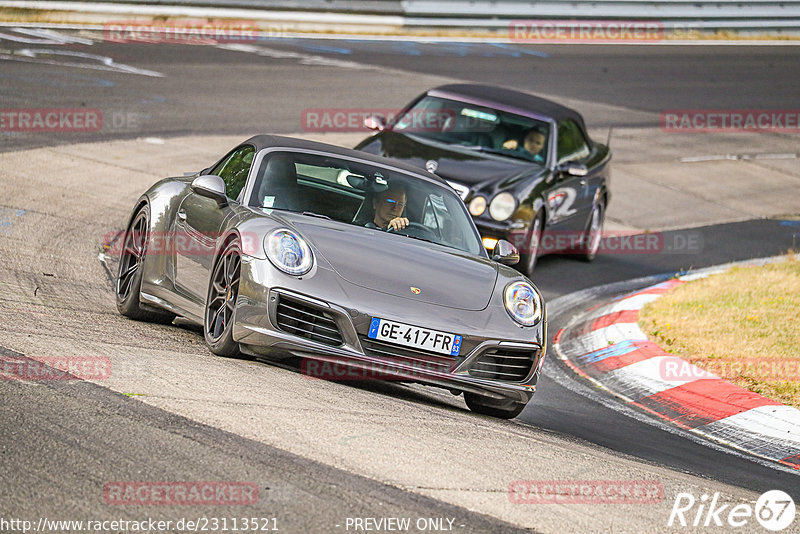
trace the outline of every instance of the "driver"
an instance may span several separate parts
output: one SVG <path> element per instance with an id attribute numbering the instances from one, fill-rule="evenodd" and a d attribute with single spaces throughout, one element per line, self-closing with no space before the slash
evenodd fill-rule
<path id="1" fill-rule="evenodd" d="M 398 230 L 406 228 L 409 224 L 408 218 L 402 217 L 403 212 L 406 206 L 406 191 L 401 185 L 391 184 L 387 190 L 377 194 L 373 199 L 374 219 L 364 225 L 369 228 L 388 230 Z"/>

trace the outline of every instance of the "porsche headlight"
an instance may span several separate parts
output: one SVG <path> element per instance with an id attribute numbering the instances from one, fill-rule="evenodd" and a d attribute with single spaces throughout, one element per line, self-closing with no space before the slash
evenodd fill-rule
<path id="1" fill-rule="evenodd" d="M 487 202 L 485 197 L 479 195 L 474 197 L 469 204 L 469 211 L 471 215 L 476 217 L 481 215 L 485 211 L 487 206 Z"/>
<path id="2" fill-rule="evenodd" d="M 532 326 L 539 322 L 542 316 L 542 302 L 537 292 L 533 289 L 531 285 L 525 282 L 514 282 L 508 286 L 505 290 L 504 300 L 506 309 L 513 319 L 524 326 Z"/>
<path id="3" fill-rule="evenodd" d="M 291 230 L 287 229 L 278 229 L 269 234 L 265 239 L 265 248 L 268 259 L 278 269 L 288 274 L 298 276 L 307 273 L 313 265 L 313 255 L 308 245 L 303 238 Z"/>
<path id="4" fill-rule="evenodd" d="M 514 212 L 516 208 L 516 201 L 513 195 L 507 192 L 502 192 L 494 197 L 489 206 L 489 213 L 492 218 L 497 221 L 503 221 L 509 218 Z"/>

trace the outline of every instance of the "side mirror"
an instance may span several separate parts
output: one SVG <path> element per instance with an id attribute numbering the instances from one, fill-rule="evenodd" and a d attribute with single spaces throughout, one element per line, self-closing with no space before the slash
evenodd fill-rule
<path id="1" fill-rule="evenodd" d="M 557 170 L 560 175 L 574 176 L 579 177 L 585 176 L 588 174 L 588 170 L 585 165 L 573 162 L 566 162 L 558 165 Z"/>
<path id="2" fill-rule="evenodd" d="M 505 240 L 499 240 L 495 246 L 493 253 L 492 260 L 509 266 L 517 264 L 520 260 L 519 252 L 511 243 Z"/>
<path id="3" fill-rule="evenodd" d="M 352 174 L 348 174 L 345 178 L 348 185 L 349 185 L 355 189 L 362 191 L 366 189 L 367 180 L 365 177 Z"/>
<path id="4" fill-rule="evenodd" d="M 199 195 L 216 201 L 218 207 L 225 207 L 228 203 L 228 199 L 226 195 L 225 183 L 221 177 L 214 175 L 202 175 L 193 180 L 191 187 L 193 191 Z"/>
<path id="5" fill-rule="evenodd" d="M 363 125 L 367 128 L 371 130 L 378 131 L 383 131 L 386 127 L 386 119 L 380 115 L 371 115 L 364 118 Z"/>

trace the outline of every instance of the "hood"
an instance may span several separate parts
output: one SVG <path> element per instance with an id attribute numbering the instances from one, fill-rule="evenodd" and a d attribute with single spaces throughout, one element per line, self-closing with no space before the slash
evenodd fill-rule
<path id="1" fill-rule="evenodd" d="M 433 141 L 426 140 L 388 131 L 384 131 L 361 143 L 356 149 L 402 161 L 426 170 L 426 163 L 431 160 L 437 162 L 437 169 L 433 172 L 443 178 L 475 188 L 480 184 L 510 180 L 521 175 L 529 175 L 533 172 L 538 172 L 539 165 L 509 158 L 491 156 L 484 153 L 462 149 Z"/>
<path id="2" fill-rule="evenodd" d="M 475 256 L 460 251 L 395 234 L 382 232 L 322 219 L 286 214 L 283 218 L 289 221 L 309 242 L 313 250 L 324 258 L 342 279 L 365 288 L 399 297 L 459 309 L 477 311 L 486 308 L 493 293 L 498 274 L 496 265 L 488 259 Z M 413 294 L 411 287 L 420 289 L 419 294 Z"/>

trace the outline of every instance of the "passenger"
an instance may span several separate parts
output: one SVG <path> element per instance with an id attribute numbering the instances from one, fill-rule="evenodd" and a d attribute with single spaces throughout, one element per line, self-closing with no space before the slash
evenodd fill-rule
<path id="1" fill-rule="evenodd" d="M 544 162 L 544 157 L 541 153 L 545 146 L 546 142 L 546 135 L 541 131 L 535 128 L 531 128 L 526 134 L 521 147 L 519 145 L 519 141 L 515 138 L 509 139 L 503 143 L 502 148 L 515 151 L 521 152 L 525 151 L 537 162 Z"/>
<path id="2" fill-rule="evenodd" d="M 387 190 L 377 194 L 373 199 L 374 217 L 373 221 L 366 222 L 365 226 L 369 228 L 388 230 L 398 230 L 406 228 L 409 224 L 408 218 L 402 217 L 403 212 L 406 206 L 406 194 L 405 189 L 401 186 L 391 184 Z"/>

